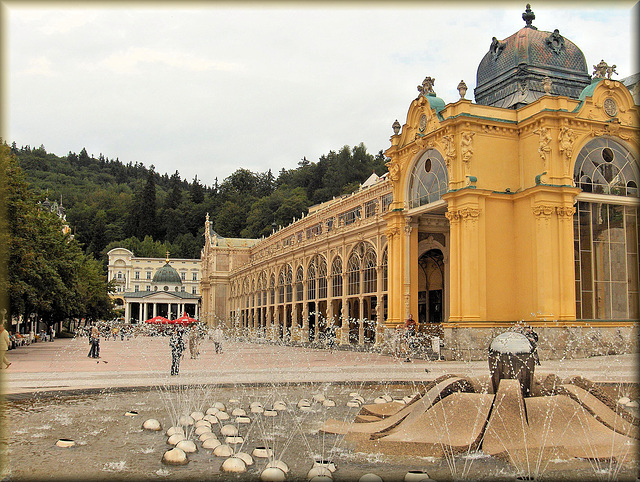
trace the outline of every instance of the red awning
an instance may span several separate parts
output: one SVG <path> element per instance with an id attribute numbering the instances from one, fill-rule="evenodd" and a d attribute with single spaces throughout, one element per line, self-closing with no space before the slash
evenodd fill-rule
<path id="1" fill-rule="evenodd" d="M 170 322 L 183 325 L 193 324 L 198 322 L 198 320 L 194 318 L 192 318 L 185 313 L 184 315 Z"/>

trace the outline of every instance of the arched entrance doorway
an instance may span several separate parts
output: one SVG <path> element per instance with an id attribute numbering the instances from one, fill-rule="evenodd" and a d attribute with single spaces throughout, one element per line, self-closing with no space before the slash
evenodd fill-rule
<path id="1" fill-rule="evenodd" d="M 444 320 L 445 268 L 444 255 L 441 249 L 433 248 L 423 253 L 418 260 L 419 269 L 418 278 L 418 321 L 422 330 L 426 335 L 435 336 L 441 336 L 442 328 L 441 324 Z"/>

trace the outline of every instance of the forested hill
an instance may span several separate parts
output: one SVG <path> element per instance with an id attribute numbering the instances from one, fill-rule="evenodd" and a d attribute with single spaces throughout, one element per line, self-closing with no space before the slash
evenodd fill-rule
<path id="1" fill-rule="evenodd" d="M 272 223 L 287 225 L 313 205 L 354 190 L 374 171 L 379 175 L 386 173 L 385 160 L 381 150 L 377 155 L 369 154 L 362 143 L 352 148 L 348 146 L 321 156 L 317 163 L 302 159 L 294 170 L 281 169 L 276 179 L 270 170 L 257 174 L 241 167 L 219 184 L 217 178 L 213 186 L 202 185 L 197 176 L 190 181 L 181 178 L 177 170 L 171 175 L 157 173 L 152 164 L 147 168 L 142 164 L 110 159 L 101 154 L 96 159 L 83 148 L 79 154 L 69 152 L 64 158 L 47 152 L 45 148 L 17 147 L 14 142 L 11 147 L 32 189 L 39 200 L 62 201 L 70 227 L 87 253 L 106 261 L 106 253 L 115 246 L 131 248 L 137 256 L 163 257 L 168 249 L 172 257 L 199 258 L 204 239 L 203 234 L 205 215 L 209 212 L 215 231 L 223 236 L 255 238 L 270 234 Z"/>

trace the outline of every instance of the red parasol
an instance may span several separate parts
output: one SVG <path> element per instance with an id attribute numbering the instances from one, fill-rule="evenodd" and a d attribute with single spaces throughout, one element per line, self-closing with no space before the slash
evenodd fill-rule
<path id="1" fill-rule="evenodd" d="M 171 320 L 171 323 L 179 324 L 183 325 L 187 325 L 195 323 L 199 322 L 198 321 L 198 320 L 194 318 L 192 318 L 185 313 L 180 317 L 174 320 Z"/>
<path id="2" fill-rule="evenodd" d="M 156 324 L 166 324 L 173 323 L 168 319 L 162 316 L 156 316 L 152 318 L 145 321 L 145 323 Z"/>

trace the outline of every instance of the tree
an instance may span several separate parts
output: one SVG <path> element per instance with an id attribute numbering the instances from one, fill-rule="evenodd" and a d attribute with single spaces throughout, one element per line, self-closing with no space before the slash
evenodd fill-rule
<path id="1" fill-rule="evenodd" d="M 197 174 L 194 178 L 192 183 L 190 187 L 190 198 L 194 204 L 201 204 L 204 200 L 204 190 L 202 185 L 198 179 Z"/>

